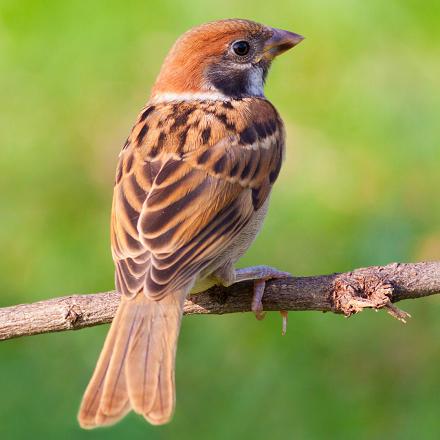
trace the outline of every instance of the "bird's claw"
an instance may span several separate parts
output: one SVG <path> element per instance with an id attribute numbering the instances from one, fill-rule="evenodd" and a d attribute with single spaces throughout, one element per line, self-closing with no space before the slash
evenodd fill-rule
<path id="1" fill-rule="evenodd" d="M 288 311 L 280 311 L 280 313 L 282 317 L 282 336 L 286 336 L 285 335 L 287 331 L 288 315 Z"/>
<path id="2" fill-rule="evenodd" d="M 254 313 L 257 320 L 261 320 L 265 318 L 265 313 L 263 309 L 262 299 L 264 294 L 266 281 L 272 279 L 278 279 L 287 278 L 292 276 L 290 273 L 286 272 L 279 271 L 273 268 L 265 266 L 260 266 L 262 267 L 258 267 L 258 278 L 254 280 L 254 292 L 252 302 L 252 310 Z M 287 311 L 280 311 L 282 318 L 282 335 L 285 335 L 287 330 Z"/>
<path id="3" fill-rule="evenodd" d="M 265 316 L 265 312 L 263 310 L 262 298 L 263 298 L 265 287 L 265 279 L 261 280 L 254 280 L 254 291 L 252 301 L 252 306 L 251 308 L 254 313 L 257 320 L 263 320 Z"/>

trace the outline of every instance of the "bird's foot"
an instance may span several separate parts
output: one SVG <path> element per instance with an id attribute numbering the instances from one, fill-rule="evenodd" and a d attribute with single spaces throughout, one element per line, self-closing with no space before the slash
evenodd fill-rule
<path id="1" fill-rule="evenodd" d="M 261 321 L 265 316 L 262 301 L 264 294 L 266 282 L 271 279 L 279 279 L 291 277 L 292 275 L 287 272 L 283 272 L 268 266 L 257 266 L 241 269 L 237 269 L 235 272 L 235 281 L 238 282 L 248 280 L 254 280 L 254 289 L 251 309 L 255 314 L 256 318 Z M 283 320 L 282 329 L 282 334 L 285 335 L 287 328 L 287 311 L 280 311 Z"/>

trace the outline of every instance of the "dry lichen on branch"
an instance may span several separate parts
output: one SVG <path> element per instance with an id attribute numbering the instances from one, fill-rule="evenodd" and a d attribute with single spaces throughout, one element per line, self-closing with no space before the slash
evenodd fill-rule
<path id="1" fill-rule="evenodd" d="M 396 301 L 427 296 L 440 293 L 440 262 L 423 262 L 425 263 L 405 264 L 394 263 L 386 266 L 377 266 L 359 269 L 347 273 L 305 277 L 295 277 L 267 282 L 263 303 L 265 311 L 301 311 L 310 310 L 342 313 L 347 316 L 357 313 L 365 308 L 386 309 L 389 314 L 404 322 L 410 316 L 393 305 Z M 95 294 L 66 296 L 29 304 L 0 308 L 0 340 L 10 339 L 15 337 L 82 328 L 110 322 L 115 314 L 119 301 L 119 295 L 113 291 Z M 193 314 L 220 314 L 251 311 L 252 281 L 233 285 L 227 288 L 218 286 L 199 294 L 190 296 L 185 302 L 184 313 L 188 315 Z"/>

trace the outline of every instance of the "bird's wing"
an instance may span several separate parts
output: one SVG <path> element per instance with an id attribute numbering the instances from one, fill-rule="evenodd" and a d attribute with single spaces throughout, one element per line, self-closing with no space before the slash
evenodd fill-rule
<path id="1" fill-rule="evenodd" d="M 118 289 L 126 295 L 133 296 L 145 287 L 145 293 L 158 300 L 168 292 L 185 287 L 198 273 L 206 268 L 223 250 L 227 248 L 256 211 L 262 206 L 280 169 L 284 145 L 283 125 L 276 111 L 268 101 L 254 98 L 222 103 L 207 102 L 168 104 L 147 107 L 141 114 L 122 153 L 117 172 L 112 214 L 112 248 L 116 266 L 116 278 Z"/>

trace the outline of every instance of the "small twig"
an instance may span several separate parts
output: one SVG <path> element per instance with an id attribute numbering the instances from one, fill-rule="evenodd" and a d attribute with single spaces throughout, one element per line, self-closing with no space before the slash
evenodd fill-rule
<path id="1" fill-rule="evenodd" d="M 410 316 L 396 307 L 392 303 L 406 299 L 417 298 L 440 293 L 440 262 L 427 262 L 412 264 L 392 264 L 359 269 L 349 273 L 280 279 L 267 282 L 263 301 L 264 311 L 299 311 L 310 310 L 342 313 L 349 316 L 368 307 L 376 309 L 385 308 L 389 314 L 404 322 Z M 113 291 L 95 294 L 66 296 L 29 304 L 0 308 L 0 340 L 10 339 L 15 337 L 82 328 L 111 322 L 119 302 L 119 295 Z M 251 311 L 252 282 L 235 284 L 227 288 L 215 287 L 205 292 L 191 296 L 185 301 L 184 314 L 220 314 Z"/>

